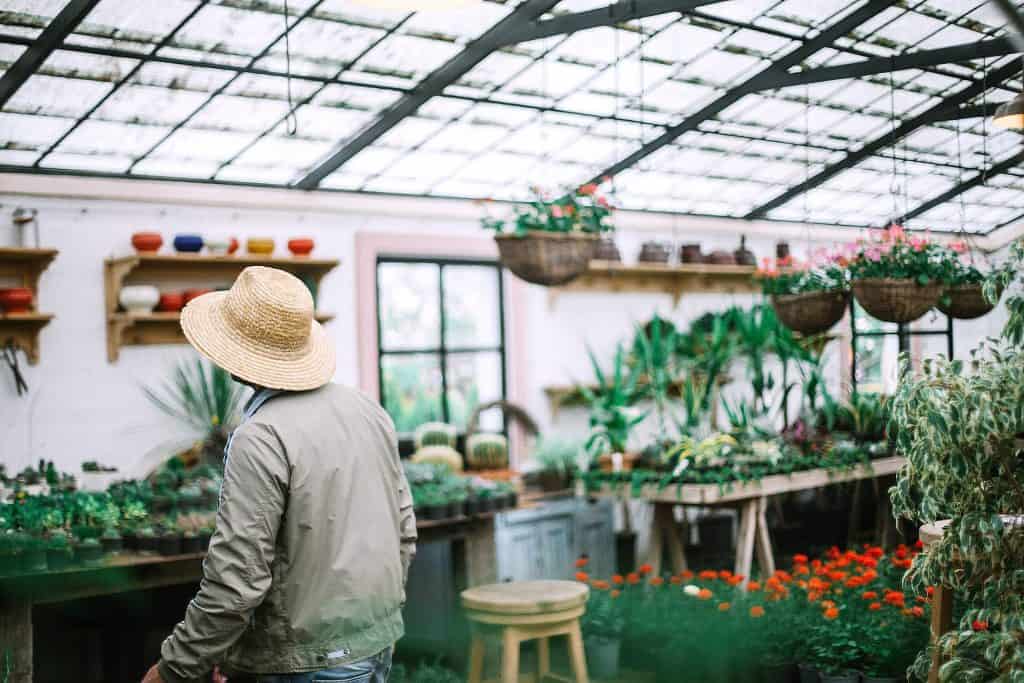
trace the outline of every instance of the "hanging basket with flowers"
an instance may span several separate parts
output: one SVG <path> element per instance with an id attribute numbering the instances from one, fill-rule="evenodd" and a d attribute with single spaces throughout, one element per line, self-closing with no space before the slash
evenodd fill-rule
<path id="1" fill-rule="evenodd" d="M 994 309 L 1000 295 L 996 292 L 994 301 L 989 301 L 982 289 L 987 276 L 979 270 L 973 262 L 964 261 L 963 255 L 969 253 L 965 241 L 960 240 L 949 243 L 944 264 L 944 273 L 942 279 L 946 286 L 936 307 L 942 312 L 955 319 L 974 319 L 985 315 Z"/>
<path id="2" fill-rule="evenodd" d="M 756 274 L 764 294 L 769 297 L 778 318 L 786 327 L 807 336 L 822 334 L 842 319 L 849 302 L 849 295 L 844 269 L 833 260 L 814 266 L 808 263 L 796 263 L 789 256 L 775 260 L 774 266 L 766 257 Z"/>
<path id="3" fill-rule="evenodd" d="M 849 262 L 853 294 L 860 305 L 872 316 L 885 322 L 908 323 L 921 317 L 937 304 L 944 289 L 942 279 L 945 247 L 924 236 L 908 236 L 900 225 L 892 225 L 884 230 L 873 232 L 870 237 L 847 247 L 852 257 Z"/>
<path id="4" fill-rule="evenodd" d="M 487 217 L 481 220 L 484 228 L 494 230 L 502 264 L 519 277 L 528 282 L 545 286 L 556 286 L 568 283 L 583 273 L 594 256 L 602 234 L 614 231 L 610 219 L 612 209 L 605 198 L 597 194 L 597 184 L 590 183 L 552 201 L 535 188 L 535 199 L 531 203 L 516 206 L 514 218 L 506 220 Z"/>

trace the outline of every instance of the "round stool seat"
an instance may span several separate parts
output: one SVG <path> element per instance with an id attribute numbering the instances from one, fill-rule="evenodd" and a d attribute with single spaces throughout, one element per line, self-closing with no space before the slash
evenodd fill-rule
<path id="1" fill-rule="evenodd" d="M 461 593 L 463 606 L 467 609 L 479 612 L 508 615 L 540 615 L 568 611 L 585 606 L 589 593 L 589 587 L 579 582 L 547 580 L 491 584 L 468 589 Z"/>

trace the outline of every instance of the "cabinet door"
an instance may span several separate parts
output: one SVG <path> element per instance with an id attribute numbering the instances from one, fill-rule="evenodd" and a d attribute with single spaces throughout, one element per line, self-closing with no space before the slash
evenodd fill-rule
<path id="1" fill-rule="evenodd" d="M 596 577 L 608 577 L 616 571 L 616 551 L 612 502 L 606 499 L 595 503 L 581 502 L 577 520 L 578 546 L 577 555 L 587 555 L 590 560 L 586 571 Z"/>
<path id="2" fill-rule="evenodd" d="M 451 542 L 444 540 L 419 544 L 409 574 L 406 590 L 406 604 L 403 614 L 407 636 L 411 640 L 445 643 L 448 639 L 455 613 L 455 592 L 453 584 L 453 574 Z"/>
<path id="3" fill-rule="evenodd" d="M 542 578 L 542 552 L 539 531 L 539 523 L 535 521 L 526 521 L 500 527 L 496 532 L 496 548 L 498 576 L 499 582 L 526 581 Z"/>
<path id="4" fill-rule="evenodd" d="M 574 546 L 574 517 L 570 515 L 561 515 L 556 517 L 543 520 L 540 524 L 540 534 L 542 550 L 543 570 L 541 578 L 546 579 L 571 579 L 575 572 L 574 563 L 575 559 Z"/>

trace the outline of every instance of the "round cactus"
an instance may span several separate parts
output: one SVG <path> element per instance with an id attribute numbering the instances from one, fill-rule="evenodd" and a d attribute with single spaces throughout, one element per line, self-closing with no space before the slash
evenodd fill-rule
<path id="1" fill-rule="evenodd" d="M 503 434 L 477 433 L 467 438 L 466 448 L 467 462 L 472 469 L 502 469 L 508 466 L 509 459 L 507 438 Z"/>
<path id="2" fill-rule="evenodd" d="M 456 444 L 456 428 L 452 425 L 440 422 L 429 422 L 421 425 L 414 431 L 414 443 L 417 450 L 424 447 L 431 446 L 446 446 L 450 448 L 454 448 Z"/>

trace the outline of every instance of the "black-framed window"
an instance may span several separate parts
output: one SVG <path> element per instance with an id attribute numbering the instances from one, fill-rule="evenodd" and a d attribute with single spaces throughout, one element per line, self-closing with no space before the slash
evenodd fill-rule
<path id="1" fill-rule="evenodd" d="M 898 354 L 905 352 L 913 353 L 915 345 L 922 357 L 944 353 L 951 359 L 954 353 L 953 319 L 934 310 L 913 323 L 901 324 L 889 323 L 877 320 L 865 312 L 855 300 L 851 299 L 850 309 L 852 357 L 851 366 L 851 384 L 853 392 L 859 390 L 884 394 L 887 374 L 890 378 L 898 366 Z"/>
<path id="2" fill-rule="evenodd" d="M 378 368 L 381 403 L 393 418 L 406 450 L 414 429 L 424 422 L 440 421 L 455 425 L 461 436 L 465 431 L 468 420 L 478 405 L 506 397 L 506 352 L 502 269 L 496 261 L 379 256 L 376 265 Z M 499 410 L 481 414 L 480 428 L 489 431 L 503 431 L 503 419 Z"/>

